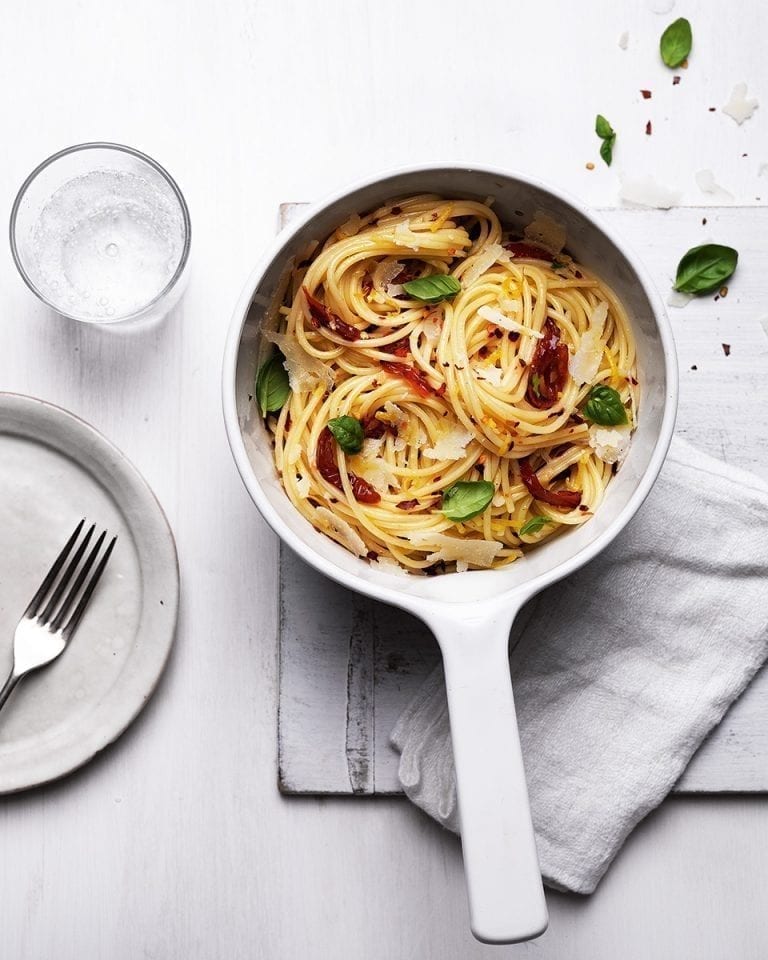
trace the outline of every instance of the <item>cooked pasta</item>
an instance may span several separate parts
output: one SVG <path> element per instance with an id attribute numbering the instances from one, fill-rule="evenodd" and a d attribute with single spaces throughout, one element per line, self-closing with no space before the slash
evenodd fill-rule
<path id="1" fill-rule="evenodd" d="M 368 214 L 353 217 L 294 268 L 269 338 L 279 348 L 289 382 L 277 400 L 263 400 L 265 363 L 256 386 L 273 440 L 275 464 L 290 501 L 315 527 L 384 570 L 419 574 L 501 566 L 517 560 L 527 548 L 591 517 L 627 448 L 637 414 L 635 343 L 625 309 L 607 284 L 564 252 L 566 238 L 560 225 L 539 213 L 516 239 L 505 230 L 488 202 L 423 195 L 392 202 Z"/>

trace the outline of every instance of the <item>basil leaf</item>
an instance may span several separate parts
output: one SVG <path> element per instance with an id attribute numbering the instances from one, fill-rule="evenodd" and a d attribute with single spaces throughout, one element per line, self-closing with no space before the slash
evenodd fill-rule
<path id="1" fill-rule="evenodd" d="M 600 139 L 606 139 L 615 135 L 612 126 L 603 115 L 596 115 L 595 132 Z"/>
<path id="2" fill-rule="evenodd" d="M 597 385 L 590 391 L 587 402 L 583 410 L 584 415 L 593 422 L 600 425 L 611 426 L 624 424 L 628 422 L 627 413 L 619 394 L 615 389 L 606 385 Z"/>
<path id="3" fill-rule="evenodd" d="M 692 32 L 690 22 L 684 18 L 680 18 L 668 26 L 661 36 L 660 43 L 660 53 L 663 61 L 669 68 L 675 68 L 681 65 L 691 52 L 692 44 Z"/>
<path id="4" fill-rule="evenodd" d="M 495 489 L 494 484 L 489 481 L 459 481 L 443 493 L 442 512 L 449 519 L 457 522 L 471 519 L 484 511 L 490 503 L 494 495 Z"/>
<path id="5" fill-rule="evenodd" d="M 567 264 L 556 259 L 553 259 L 551 263 L 551 268 L 556 271 L 566 269 Z"/>
<path id="6" fill-rule="evenodd" d="M 675 284 L 675 290 L 691 294 L 706 294 L 718 288 L 735 272 L 738 260 L 738 252 L 731 247 L 715 244 L 707 244 L 690 249 L 683 257 L 678 265 Z"/>
<path id="7" fill-rule="evenodd" d="M 262 365 L 256 378 L 255 391 L 256 398 L 263 415 L 280 410 L 283 406 L 291 393 L 288 374 L 284 366 L 284 357 L 278 350 L 267 360 Z"/>
<path id="8" fill-rule="evenodd" d="M 347 415 L 329 420 L 328 425 L 329 429 L 342 449 L 347 453 L 356 453 L 361 450 L 364 437 L 363 427 L 360 421 Z"/>
<path id="9" fill-rule="evenodd" d="M 531 518 L 519 529 L 519 536 L 523 536 L 539 532 L 543 527 L 544 525 L 555 522 L 549 518 L 539 515 Z"/>
<path id="10" fill-rule="evenodd" d="M 420 300 L 430 303 L 436 303 L 455 296 L 461 289 L 461 284 L 456 278 L 450 275 L 436 274 L 430 276 L 405 282 L 402 286 L 407 293 Z"/>
<path id="11" fill-rule="evenodd" d="M 616 134 L 611 125 L 603 115 L 597 115 L 595 125 L 595 131 L 597 135 L 603 141 L 600 148 L 600 156 L 607 165 L 611 166 L 613 149 L 616 139 Z"/>
<path id="12" fill-rule="evenodd" d="M 600 148 L 600 156 L 609 167 L 612 162 L 612 157 L 613 149 L 616 139 L 616 134 L 613 134 L 604 140 Z"/>

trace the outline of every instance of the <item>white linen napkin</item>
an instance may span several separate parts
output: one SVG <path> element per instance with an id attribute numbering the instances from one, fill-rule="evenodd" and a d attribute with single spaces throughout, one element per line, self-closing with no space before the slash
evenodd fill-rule
<path id="1" fill-rule="evenodd" d="M 699 745 L 768 657 L 768 486 L 756 477 L 715 460 L 676 437 L 655 487 L 637 515 L 607 550 L 581 570 L 543 592 L 526 606 L 513 629 L 510 661 L 541 869 L 547 885 L 586 894 L 592 892 L 628 834 L 669 792 Z M 390 738 L 401 754 L 399 776 L 407 797 L 446 827 L 459 832 L 452 753 L 442 668 L 437 668 L 401 716 Z"/>

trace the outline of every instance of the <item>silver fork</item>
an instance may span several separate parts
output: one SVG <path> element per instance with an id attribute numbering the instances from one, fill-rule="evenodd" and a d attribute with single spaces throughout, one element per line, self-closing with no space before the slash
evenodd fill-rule
<path id="1" fill-rule="evenodd" d="M 13 667 L 0 692 L 0 710 L 20 680 L 27 674 L 52 662 L 65 650 L 80 622 L 107 564 L 117 539 L 113 537 L 95 568 L 91 573 L 106 536 L 106 531 L 102 532 L 84 562 L 81 562 L 94 532 L 95 525 L 91 526 L 69 560 L 86 520 L 81 520 L 48 572 L 16 627 L 14 638 Z"/>

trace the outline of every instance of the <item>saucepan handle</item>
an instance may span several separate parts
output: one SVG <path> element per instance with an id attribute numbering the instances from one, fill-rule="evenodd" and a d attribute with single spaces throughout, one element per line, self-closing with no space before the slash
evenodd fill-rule
<path id="1" fill-rule="evenodd" d="M 472 933 L 486 943 L 511 943 L 532 939 L 546 930 L 548 919 L 532 824 L 509 669 L 508 642 L 513 613 L 491 620 L 466 621 L 459 618 L 431 621 L 443 655 L 456 776 L 463 854 L 468 891 Z"/>

